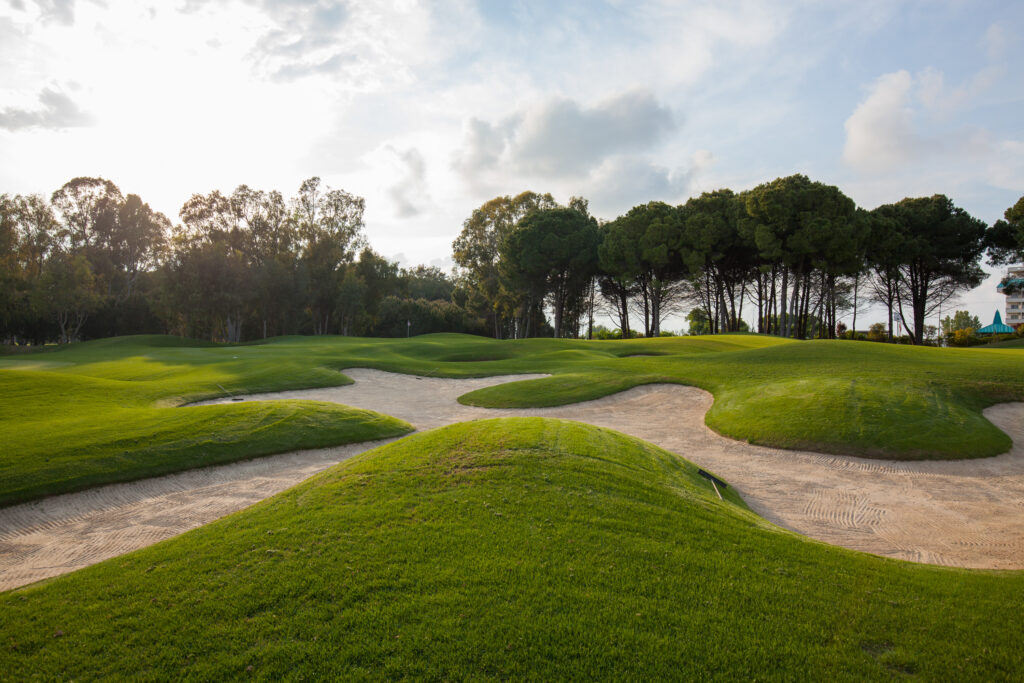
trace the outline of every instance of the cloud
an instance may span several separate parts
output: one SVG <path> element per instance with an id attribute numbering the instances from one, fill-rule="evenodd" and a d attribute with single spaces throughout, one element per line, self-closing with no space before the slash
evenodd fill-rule
<path id="1" fill-rule="evenodd" d="M 41 19 L 47 23 L 52 22 L 67 26 L 74 25 L 74 11 L 75 0 L 35 0 L 35 4 L 39 7 L 41 14 Z M 20 2 L 14 5 L 16 9 L 22 9 L 23 5 Z"/>
<path id="2" fill-rule="evenodd" d="M 459 39 L 450 33 L 452 29 L 444 11 L 429 4 L 395 0 L 388 2 L 363 3 L 337 0 L 240 0 L 254 11 L 247 30 L 254 29 L 255 38 L 247 56 L 259 76 L 274 82 L 293 82 L 309 78 L 325 78 L 342 84 L 347 92 L 379 90 L 390 85 L 411 83 L 414 70 L 432 67 L 438 55 L 446 52 Z M 205 6 L 203 0 L 187 0 L 184 11 L 195 11 Z"/>
<path id="3" fill-rule="evenodd" d="M 596 213 L 608 216 L 620 215 L 633 206 L 655 200 L 674 204 L 680 202 L 689 195 L 697 177 L 713 164 L 713 156 L 708 150 L 699 150 L 690 157 L 688 167 L 672 169 L 635 157 L 619 157 L 607 160 L 596 169 L 586 183 L 586 197 L 592 198 L 592 208 Z"/>
<path id="4" fill-rule="evenodd" d="M 357 55 L 345 51 L 350 48 L 339 37 L 348 17 L 348 10 L 344 3 L 321 0 L 301 0 L 294 2 L 279 0 L 249 0 L 248 4 L 256 7 L 269 19 L 270 27 L 258 40 L 253 52 L 258 62 L 268 69 L 275 80 L 289 81 L 312 75 L 335 73 L 345 65 L 354 62 Z"/>
<path id="5" fill-rule="evenodd" d="M 905 69 L 897 72 L 884 75 L 876 81 L 867 99 L 860 104 L 845 122 L 846 138 L 843 154 L 843 161 L 862 171 L 877 171 L 902 164 L 919 154 L 925 146 L 916 133 L 913 110 L 910 105 L 910 96 L 913 83 L 910 75 Z"/>
<path id="6" fill-rule="evenodd" d="M 928 68 L 914 77 L 905 70 L 883 75 L 875 81 L 866 99 L 859 104 L 844 124 L 846 135 L 842 157 L 844 162 L 862 172 L 883 172 L 939 156 L 982 157 L 990 154 L 997 145 L 986 130 L 975 127 L 951 127 L 944 124 L 997 82 L 999 68 L 985 67 L 963 84 L 953 87 L 946 86 L 942 72 Z"/>
<path id="7" fill-rule="evenodd" d="M 463 146 L 456 155 L 455 166 L 466 178 L 475 179 L 482 173 L 507 165 L 522 173 L 548 178 L 577 176 L 590 172 L 612 155 L 646 151 L 678 128 L 677 118 L 669 107 L 660 104 L 649 91 L 633 90 L 588 107 L 566 98 L 551 99 L 532 109 L 514 114 L 495 125 L 475 118 L 467 123 Z"/>
<path id="8" fill-rule="evenodd" d="M 80 109 L 76 103 L 64 93 L 51 88 L 44 88 L 39 95 L 39 100 L 42 105 L 42 109 L 30 110 L 10 107 L 0 110 L 0 128 L 12 131 L 33 128 L 59 129 L 88 126 L 94 122 L 93 117 Z"/>
<path id="9" fill-rule="evenodd" d="M 419 215 L 430 201 L 426 181 L 426 163 L 422 154 L 417 148 L 411 148 L 404 150 L 399 150 L 389 146 L 387 150 L 391 152 L 402 167 L 402 175 L 397 183 L 388 188 L 387 193 L 395 204 L 397 215 L 402 218 L 407 218 Z"/>

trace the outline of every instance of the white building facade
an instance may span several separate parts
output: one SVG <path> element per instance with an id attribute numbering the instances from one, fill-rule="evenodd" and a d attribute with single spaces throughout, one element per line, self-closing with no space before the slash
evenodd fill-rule
<path id="1" fill-rule="evenodd" d="M 1014 327 L 1024 322 L 1024 290 L 1015 294 L 1006 296 L 1005 318 L 1004 323 Z M 1024 280 L 1024 266 L 1013 266 L 1008 269 L 1006 277 L 1009 279 L 1019 279 Z"/>

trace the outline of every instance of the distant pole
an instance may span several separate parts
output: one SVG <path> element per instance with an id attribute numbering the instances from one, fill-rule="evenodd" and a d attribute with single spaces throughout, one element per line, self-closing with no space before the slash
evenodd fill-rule
<path id="1" fill-rule="evenodd" d="M 411 337 L 410 336 L 411 324 L 411 320 L 407 320 L 407 338 Z"/>

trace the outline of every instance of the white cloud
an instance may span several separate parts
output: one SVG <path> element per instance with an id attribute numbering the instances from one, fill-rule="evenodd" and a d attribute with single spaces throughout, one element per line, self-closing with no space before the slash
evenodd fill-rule
<path id="1" fill-rule="evenodd" d="M 699 150 L 690 157 L 688 167 L 672 169 L 635 157 L 618 157 L 607 160 L 599 166 L 584 184 L 584 195 L 592 200 L 592 212 L 610 218 L 623 213 L 633 206 L 651 201 L 662 201 L 672 204 L 680 203 L 691 193 L 696 178 L 712 166 L 713 156 L 708 150 Z"/>
<path id="2" fill-rule="evenodd" d="M 75 0 L 34 0 L 40 11 L 41 19 L 45 22 L 54 22 L 62 25 L 69 26 L 73 24 L 75 19 Z M 18 3 L 14 5 L 17 9 L 23 3 Z"/>
<path id="3" fill-rule="evenodd" d="M 42 107 L 31 109 L 23 109 L 10 107 L 0 110 L 0 128 L 12 131 L 35 128 L 61 129 L 88 126 L 94 122 L 93 117 L 84 111 L 66 94 L 48 86 L 42 90 L 37 97 Z"/>
<path id="4" fill-rule="evenodd" d="M 976 126 L 958 125 L 957 116 L 983 93 L 993 87 L 999 76 L 999 68 L 984 67 L 965 83 L 953 87 L 947 86 L 942 72 L 931 68 L 925 69 L 915 77 L 905 70 L 883 75 L 874 82 L 865 100 L 859 104 L 844 124 L 846 135 L 842 158 L 849 165 L 860 172 L 875 173 L 893 171 L 926 162 L 956 159 L 962 161 L 992 158 L 1001 144 L 986 129 Z"/>
<path id="5" fill-rule="evenodd" d="M 846 138 L 842 160 L 862 171 L 879 171 L 905 163 L 921 153 L 925 145 L 917 134 L 914 121 L 914 113 L 910 105 L 910 96 L 913 83 L 910 75 L 905 69 L 897 72 L 884 75 L 876 81 L 869 95 L 845 122 Z"/>
<path id="6" fill-rule="evenodd" d="M 564 98 L 550 99 L 533 108 L 514 114 L 494 125 L 474 118 L 468 122 L 463 148 L 456 155 L 455 166 L 467 177 L 475 180 L 482 173 L 508 166 L 523 174 L 543 178 L 558 178 L 584 175 L 615 154 L 641 152 L 650 148 L 678 128 L 677 116 L 647 91 L 633 90 L 588 107 Z"/>
<path id="7" fill-rule="evenodd" d="M 426 162 L 422 153 L 416 148 L 400 150 L 388 145 L 387 149 L 398 163 L 398 181 L 389 187 L 387 192 L 395 207 L 396 213 L 399 218 L 410 218 L 421 214 L 430 201 L 426 177 Z"/>

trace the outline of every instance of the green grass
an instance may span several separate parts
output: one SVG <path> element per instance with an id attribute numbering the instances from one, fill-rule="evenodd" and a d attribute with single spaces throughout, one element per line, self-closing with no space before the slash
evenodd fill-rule
<path id="1" fill-rule="evenodd" d="M 275 401 L 175 408 L 170 407 L 205 380 L 237 385 L 237 379 L 211 368 L 205 372 L 189 366 L 170 366 L 139 357 L 116 361 L 105 361 L 89 366 L 105 376 L 80 375 L 56 370 L 73 370 L 77 365 L 60 366 L 20 363 L 33 369 L 0 370 L 0 470 L 0 506 L 110 483 L 126 481 L 274 453 L 393 437 L 413 430 L 405 421 L 370 411 L 317 401 Z M 345 378 L 320 371 L 303 370 L 293 386 L 339 383 Z M 258 379 L 251 386 L 277 387 L 290 381 L 284 377 Z"/>
<path id="2" fill-rule="evenodd" d="M 998 348 L 1024 348 L 1024 338 L 1019 339 L 1013 339 L 1005 341 L 986 344 L 980 347 L 981 349 Z"/>
<path id="3" fill-rule="evenodd" d="M 721 502 L 691 464 L 649 444 L 609 430 L 556 420 L 524 418 L 465 423 L 409 437 L 364 454 L 245 511 L 163 543 L 60 578 L 0 595 L 0 676 L 9 680 L 124 678 L 133 680 L 312 679 L 575 679 L 874 680 L 914 676 L 927 680 L 1009 680 L 1024 671 L 1024 630 L 1019 629 L 1024 573 L 953 570 L 893 561 L 816 543 L 770 525 L 746 509 L 728 488 Z"/>
<path id="4" fill-rule="evenodd" d="M 1024 357 L 1019 349 L 935 349 L 840 341 L 799 342 L 747 335 L 594 342 L 546 339 L 503 341 L 443 333 L 410 339 L 278 338 L 267 342 L 228 346 L 160 336 L 123 337 L 89 342 L 39 354 L 17 354 L 0 359 L 0 482 L 0 505 L 107 483 L 252 456 L 402 433 L 406 425 L 326 404 L 295 402 L 180 408 L 183 403 L 213 396 L 337 385 L 351 381 L 339 371 L 347 367 L 367 367 L 422 375 L 464 377 L 533 372 L 553 375 L 548 378 L 491 387 L 464 395 L 460 401 L 487 407 L 550 406 L 597 398 L 641 384 L 663 382 L 695 385 L 715 394 L 707 424 L 725 435 L 765 445 L 864 456 L 908 459 L 985 457 L 1007 451 L 1011 440 L 982 417 L 981 410 L 999 401 L 1024 400 Z"/>

